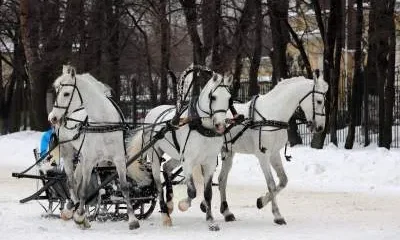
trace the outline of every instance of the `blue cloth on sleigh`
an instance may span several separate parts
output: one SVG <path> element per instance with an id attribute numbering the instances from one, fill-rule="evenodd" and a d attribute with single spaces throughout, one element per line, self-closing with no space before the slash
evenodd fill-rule
<path id="1" fill-rule="evenodd" d="M 52 128 L 42 134 L 40 145 L 40 157 L 42 157 L 48 152 L 50 143 L 51 137 L 53 133 L 53 129 Z"/>

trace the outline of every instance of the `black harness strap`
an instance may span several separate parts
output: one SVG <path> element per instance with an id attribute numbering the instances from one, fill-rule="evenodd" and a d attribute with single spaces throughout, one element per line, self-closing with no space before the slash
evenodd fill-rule
<path id="1" fill-rule="evenodd" d="M 288 162 L 291 161 L 292 156 L 288 155 L 287 154 L 287 147 L 288 143 L 286 143 L 285 146 L 284 155 L 286 159 Z"/>
<path id="2" fill-rule="evenodd" d="M 259 132 L 259 150 L 263 153 L 265 153 L 266 149 L 266 148 L 262 146 L 261 139 L 261 132 L 264 131 L 277 131 L 283 129 L 288 129 L 290 125 L 286 122 L 273 120 L 268 120 L 257 110 L 256 106 L 256 102 L 259 96 L 260 95 L 257 95 L 252 98 L 249 109 L 249 115 L 251 120 L 249 124 L 251 129 L 253 129 L 258 128 Z M 262 127 L 267 127 L 267 126 L 271 127 L 275 127 L 277 129 L 269 130 L 262 130 Z M 263 120 L 260 121 L 255 121 L 255 113 Z"/>
<path id="3" fill-rule="evenodd" d="M 174 129 L 173 128 L 171 132 L 172 136 L 172 139 L 174 144 L 177 151 L 180 152 L 180 146 L 178 140 L 177 142 L 176 130 Z"/>
<path id="4" fill-rule="evenodd" d="M 182 151 L 182 153 L 185 152 L 186 146 L 190 135 L 192 131 L 189 127 L 189 131 L 184 144 Z M 183 162 L 185 160 L 183 159 L 179 159 Z M 183 154 L 180 155 L 183 156 Z"/>

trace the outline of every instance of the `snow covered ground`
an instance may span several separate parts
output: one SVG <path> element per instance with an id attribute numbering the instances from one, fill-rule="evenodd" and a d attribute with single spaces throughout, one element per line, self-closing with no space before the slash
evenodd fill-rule
<path id="1" fill-rule="evenodd" d="M 172 216 L 174 226 L 170 228 L 162 227 L 160 216 L 156 210 L 148 220 L 141 221 L 141 229 L 129 232 L 126 222 L 94 222 L 91 229 L 83 231 L 77 228 L 72 221 L 64 221 L 57 219 L 42 217 L 43 211 L 38 203 L 33 201 L 25 204 L 19 204 L 18 200 L 30 194 L 37 188 L 36 181 L 27 179 L 13 179 L 10 172 L 18 172 L 33 163 L 32 149 L 37 146 L 40 136 L 38 132 L 22 132 L 0 137 L 0 239 L 38 239 L 149 239 L 153 240 L 164 239 L 286 239 L 400 239 L 400 149 L 387 150 L 373 146 L 366 148 L 357 148 L 351 151 L 329 146 L 322 150 L 317 150 L 304 146 L 289 148 L 287 153 L 293 156 L 292 161 L 284 163 L 289 179 L 288 187 L 278 196 L 278 205 L 288 224 L 284 226 L 274 225 L 270 205 L 261 210 L 256 209 L 256 199 L 266 192 L 265 181 L 256 159 L 248 155 L 236 155 L 228 186 L 228 199 L 231 210 L 236 216 L 237 222 L 225 223 L 219 212 L 219 192 L 214 188 L 213 210 L 215 217 L 221 228 L 220 232 L 210 232 L 207 227 L 204 214 L 200 212 L 198 205 L 200 198 L 195 202 L 189 211 L 183 213 L 176 209 Z M 184 186 L 175 186 L 175 203 L 184 196 L 186 191 Z"/>

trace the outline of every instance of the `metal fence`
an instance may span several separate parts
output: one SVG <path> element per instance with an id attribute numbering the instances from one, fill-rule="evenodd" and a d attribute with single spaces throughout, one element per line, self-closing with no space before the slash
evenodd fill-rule
<path id="1" fill-rule="evenodd" d="M 339 144 L 344 144 L 346 140 L 347 136 L 349 121 L 349 111 L 348 107 L 351 88 L 346 79 L 343 77 L 339 85 L 339 96 L 337 116 L 337 138 Z M 368 106 L 368 134 L 370 143 L 378 143 L 379 112 L 379 101 L 378 96 L 369 94 L 367 108 Z M 393 110 L 393 116 L 394 118 L 392 130 L 392 140 L 391 147 L 398 148 L 400 147 L 400 68 L 396 69 L 395 86 L 395 100 Z M 355 130 L 355 144 L 364 145 L 365 141 L 364 130 L 365 122 L 362 114 L 366 105 L 362 103 Z M 312 139 L 312 135 L 304 124 L 298 124 L 299 135 L 300 135 L 304 144 L 310 144 Z M 248 94 L 249 83 L 246 81 L 241 83 L 240 89 L 238 93 L 238 99 L 241 101 L 248 101 L 252 98 Z M 264 94 L 271 90 L 273 87 L 271 82 L 260 82 L 259 84 L 260 94 Z M 327 134 L 325 141 L 325 145 L 330 144 L 330 134 Z"/>
<path id="2" fill-rule="evenodd" d="M 348 105 L 350 88 L 348 82 L 343 78 L 339 86 L 339 96 L 337 122 L 338 123 L 337 136 L 338 142 L 341 146 L 345 143 L 347 135 L 347 127 L 349 124 L 349 112 Z M 137 97 L 135 102 L 127 101 L 121 101 L 121 108 L 129 121 L 134 123 L 141 122 L 148 111 L 151 107 L 150 100 Z M 394 120 L 392 130 L 392 142 L 391 147 L 398 148 L 400 147 L 400 68 L 396 70 L 395 87 L 395 101 L 393 111 Z M 368 95 L 368 125 L 369 129 L 368 134 L 371 143 L 378 143 L 378 138 L 379 110 L 378 97 L 374 95 Z M 365 139 L 363 128 L 364 128 L 364 120 L 361 113 L 357 121 L 355 135 L 355 144 L 364 145 Z M 245 80 L 241 82 L 237 98 L 240 101 L 245 102 L 250 100 L 252 96 L 248 96 L 249 82 Z M 303 123 L 297 126 L 304 145 L 305 144 L 310 144 L 312 139 L 312 135 Z M 260 94 L 264 94 L 271 90 L 273 87 L 271 82 L 259 82 Z M 330 135 L 328 134 L 325 140 L 325 145 L 329 144 L 330 140 Z M 360 113 L 363 112 L 365 105 L 363 102 Z"/>

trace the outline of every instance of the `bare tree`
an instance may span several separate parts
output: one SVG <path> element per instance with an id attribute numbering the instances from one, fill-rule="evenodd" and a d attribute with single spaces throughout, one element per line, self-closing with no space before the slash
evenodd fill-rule
<path id="1" fill-rule="evenodd" d="M 324 70 L 323 74 L 324 80 L 328 82 L 330 87 L 327 93 L 327 98 L 325 110 L 326 112 L 326 126 L 323 132 L 318 134 L 314 134 L 311 144 L 311 146 L 318 149 L 323 147 L 327 131 L 330 130 L 331 136 L 331 141 L 336 144 L 337 143 L 336 132 L 336 121 L 338 90 L 338 83 L 340 76 L 340 61 L 342 42 L 343 17 L 341 1 L 330 0 L 330 8 L 327 27 L 325 25 L 323 21 L 323 13 L 320 4 L 318 0 L 312 0 L 318 26 L 320 31 L 324 46 L 324 51 L 323 62 Z"/>
<path id="2" fill-rule="evenodd" d="M 356 32 L 356 36 L 355 43 L 356 41 L 355 52 L 355 64 L 354 75 L 352 83 L 352 91 L 351 95 L 350 106 L 349 127 L 348 134 L 346 139 L 345 148 L 349 149 L 353 148 L 355 137 L 355 125 L 361 120 L 356 116 L 360 116 L 361 102 L 360 98 L 362 75 L 362 48 L 361 44 L 362 40 L 363 18 L 363 5 L 362 0 L 357 0 L 357 9 Z"/>
<path id="3" fill-rule="evenodd" d="M 254 16 L 255 20 L 255 28 L 253 52 L 250 66 L 249 75 L 249 96 L 257 95 L 259 93 L 258 80 L 258 72 L 260 64 L 262 51 L 262 38 L 263 20 L 261 4 L 261 0 L 255 0 L 253 5 L 255 14 Z"/>
<path id="4" fill-rule="evenodd" d="M 288 69 L 287 65 L 286 54 L 287 45 L 289 41 L 289 33 L 286 22 L 288 21 L 289 0 L 269 0 L 268 5 L 270 12 L 270 22 L 273 46 L 272 57 L 272 64 L 274 69 L 272 79 L 273 85 L 276 85 L 279 79 L 283 78 L 287 78 Z"/>
<path id="5" fill-rule="evenodd" d="M 383 1 L 371 0 L 371 7 L 369 19 L 369 24 L 368 41 L 369 45 L 368 50 L 367 77 L 369 89 L 363 94 L 377 94 L 379 98 L 379 126 L 378 145 L 389 149 L 392 140 L 391 131 L 393 120 L 394 88 L 395 39 L 394 12 L 395 0 L 387 0 Z"/>
<path id="6" fill-rule="evenodd" d="M 160 104 L 166 104 L 167 100 L 168 80 L 168 72 L 170 69 L 169 63 L 170 61 L 170 24 L 168 20 L 167 4 L 167 0 L 160 0 L 159 7 L 159 17 L 161 37 L 160 42 L 161 59 L 160 70 L 160 76 L 161 80 L 160 89 Z"/>
<path id="7" fill-rule="evenodd" d="M 36 0 L 20 0 L 20 11 L 21 35 L 24 46 L 30 78 L 31 100 L 31 128 L 35 130 L 43 130 L 47 128 L 46 124 L 47 120 L 46 104 L 45 99 L 46 91 L 48 84 L 48 79 L 43 79 L 41 69 L 42 69 L 39 48 L 39 13 L 41 4 Z"/>

